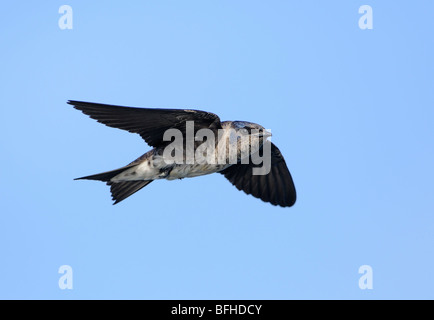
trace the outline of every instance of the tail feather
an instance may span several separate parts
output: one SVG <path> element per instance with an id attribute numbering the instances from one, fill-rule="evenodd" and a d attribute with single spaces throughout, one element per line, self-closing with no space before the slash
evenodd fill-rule
<path id="1" fill-rule="evenodd" d="M 153 181 L 154 180 L 146 180 L 144 181 L 133 181 L 111 182 L 107 182 L 107 183 L 110 187 L 112 198 L 115 202 L 112 204 L 116 204 L 120 202 L 130 196 L 144 187 Z"/>
<path id="2" fill-rule="evenodd" d="M 141 189 L 153 181 L 153 180 L 122 181 L 120 182 L 112 182 L 111 179 L 117 175 L 130 168 L 135 165 L 129 165 L 124 167 L 117 169 L 101 173 L 74 179 L 75 180 L 80 180 L 84 179 L 89 180 L 94 180 L 106 182 L 110 187 L 112 198 L 115 202 L 112 204 L 117 204 Z"/>
<path id="3" fill-rule="evenodd" d="M 129 165 L 118 169 L 117 169 L 101 173 L 87 176 L 74 179 L 75 180 L 80 180 L 84 179 L 89 180 L 94 180 L 106 182 L 110 181 L 112 178 L 126 170 L 132 167 L 132 166 Z"/>

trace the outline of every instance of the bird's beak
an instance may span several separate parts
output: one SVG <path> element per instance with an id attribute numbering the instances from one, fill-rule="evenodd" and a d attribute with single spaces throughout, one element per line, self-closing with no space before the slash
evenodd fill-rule
<path id="1" fill-rule="evenodd" d="M 263 134 L 264 137 L 267 138 L 272 136 L 272 133 L 269 131 L 264 129 Z"/>
<path id="2" fill-rule="evenodd" d="M 267 138 L 271 136 L 272 136 L 271 132 L 265 129 L 256 133 L 252 133 L 252 136 L 262 137 L 266 139 Z"/>

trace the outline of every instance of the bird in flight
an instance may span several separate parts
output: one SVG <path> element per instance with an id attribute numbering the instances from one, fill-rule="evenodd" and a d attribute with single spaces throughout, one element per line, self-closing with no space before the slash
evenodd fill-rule
<path id="1" fill-rule="evenodd" d="M 152 149 L 124 167 L 98 174 L 82 177 L 74 180 L 85 179 L 103 181 L 109 186 L 114 204 L 119 203 L 155 180 L 163 179 L 170 180 L 199 176 L 218 172 L 226 177 L 236 188 L 273 205 L 290 208 L 296 202 L 296 190 L 290 173 L 283 156 L 277 147 L 267 139 L 272 134 L 257 124 L 244 121 L 223 121 L 214 113 L 196 110 L 127 107 L 70 100 L 66 102 L 99 122 L 111 127 L 139 134 Z M 235 145 L 234 152 L 229 151 Z M 257 159 L 263 159 L 260 164 Z"/>

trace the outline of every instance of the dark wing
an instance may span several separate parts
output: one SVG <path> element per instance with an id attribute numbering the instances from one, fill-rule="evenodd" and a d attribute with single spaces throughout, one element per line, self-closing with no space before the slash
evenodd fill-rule
<path id="1" fill-rule="evenodd" d="M 244 192 L 271 204 L 286 207 L 294 205 L 296 198 L 296 190 L 290 173 L 283 157 L 278 148 L 272 143 L 268 141 L 265 143 L 271 143 L 271 171 L 266 175 L 253 175 L 252 172 L 253 167 L 260 167 L 251 162 L 248 164 L 235 164 L 220 172 L 238 189 L 244 191 Z"/>
<path id="2" fill-rule="evenodd" d="M 171 142 L 169 141 L 163 141 L 163 136 L 165 131 L 172 128 L 179 129 L 185 135 L 186 121 L 194 121 L 194 135 L 200 128 L 209 128 L 213 130 L 221 129 L 221 125 L 219 117 L 215 114 L 197 110 L 138 108 L 77 101 L 70 100 L 68 103 L 92 118 L 108 126 L 125 130 L 134 133 L 138 133 L 150 146 L 157 147 Z"/>

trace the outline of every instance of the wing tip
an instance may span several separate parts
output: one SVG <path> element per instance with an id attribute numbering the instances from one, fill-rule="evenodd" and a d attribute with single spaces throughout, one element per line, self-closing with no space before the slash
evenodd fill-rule
<path id="1" fill-rule="evenodd" d="M 68 99 L 67 104 L 71 105 L 76 109 L 80 111 L 84 112 L 83 108 L 86 106 L 86 102 L 74 100 L 69 100 Z"/>
<path id="2" fill-rule="evenodd" d="M 290 199 L 292 200 L 288 202 L 286 202 L 283 204 L 277 204 L 280 206 L 284 208 L 294 207 L 293 206 L 295 205 L 296 201 L 295 197 L 294 199 Z"/>
<path id="3" fill-rule="evenodd" d="M 80 103 L 83 103 L 81 101 L 73 100 L 67 100 L 67 104 L 73 105 L 74 106 Z"/>

